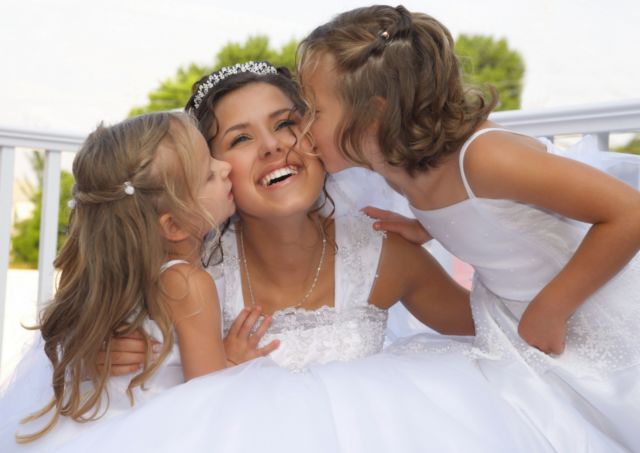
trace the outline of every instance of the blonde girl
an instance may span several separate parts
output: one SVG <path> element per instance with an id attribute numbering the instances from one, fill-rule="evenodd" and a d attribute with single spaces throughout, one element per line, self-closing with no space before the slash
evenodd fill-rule
<path id="1" fill-rule="evenodd" d="M 37 431 L 16 436 L 19 442 L 33 441 L 52 430 L 62 415 L 78 422 L 93 420 L 105 414 L 110 400 L 118 399 L 117 390 L 125 391 L 131 403 L 144 396 L 143 386 L 156 390 L 223 368 L 227 365 L 220 329 L 220 310 L 214 281 L 203 269 L 201 250 L 205 235 L 227 219 L 235 209 L 229 178 L 230 166 L 211 157 L 206 143 L 189 116 L 181 113 L 155 113 L 133 118 L 110 127 L 100 126 L 87 139 L 74 160 L 73 173 L 75 178 L 69 236 L 54 264 L 61 271 L 59 287 L 53 299 L 41 314 L 39 326 L 45 344 L 44 349 L 53 367 L 52 382 L 54 396 L 46 406 L 25 420 L 29 423 L 52 413 L 50 420 Z M 108 384 L 111 367 L 113 337 L 140 330 L 146 343 L 144 362 L 136 374 L 127 376 L 123 388 Z M 152 333 L 155 340 L 163 340 L 156 356 L 152 352 Z M 98 357 L 107 357 L 103 367 Z"/>

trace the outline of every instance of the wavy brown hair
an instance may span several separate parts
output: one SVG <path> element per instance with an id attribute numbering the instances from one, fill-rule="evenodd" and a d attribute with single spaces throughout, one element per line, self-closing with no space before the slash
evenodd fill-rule
<path id="1" fill-rule="evenodd" d="M 464 86 L 451 34 L 440 22 L 426 14 L 409 12 L 402 6 L 395 7 L 380 5 L 355 9 L 338 15 L 331 21 L 317 28 L 301 42 L 298 51 L 298 74 L 303 80 L 314 71 L 327 69 L 318 67 L 318 59 L 327 53 L 335 59 L 336 89 L 344 110 L 336 139 L 342 153 L 350 160 L 370 168 L 362 148 L 364 138 L 372 123 L 378 123 L 378 139 L 381 152 L 388 163 L 406 170 L 409 174 L 435 167 L 443 157 L 458 150 L 462 144 L 487 117 L 497 102 L 497 91 L 491 86 L 488 99 L 479 90 Z M 315 109 L 310 107 L 311 118 Z"/>
<path id="2" fill-rule="evenodd" d="M 160 232 L 159 215 L 170 212 L 181 227 L 195 234 L 205 220 L 209 225 L 213 221 L 198 201 L 197 193 L 200 170 L 190 133 L 196 133 L 194 120 L 184 113 L 154 113 L 133 118 L 110 127 L 99 126 L 86 140 L 73 162 L 75 208 L 71 212 L 69 235 L 54 264 L 61 271 L 59 285 L 53 299 L 40 315 L 39 326 L 45 344 L 44 349 L 53 367 L 52 383 L 54 395 L 49 404 L 22 422 L 29 422 L 53 411 L 53 416 L 43 429 L 31 434 L 16 436 L 18 442 L 29 442 L 42 436 L 53 428 L 60 416 L 67 416 L 80 423 L 100 418 L 108 406 L 107 382 L 111 366 L 111 343 L 114 337 L 139 330 L 145 335 L 147 348 L 146 360 L 141 371 L 130 380 L 127 393 L 133 405 L 133 388 L 143 385 L 171 350 L 173 341 L 170 313 L 161 296 L 159 282 L 161 265 L 167 260 L 166 241 Z M 158 359 L 153 360 L 150 351 L 151 340 L 141 327 L 146 318 L 154 319 L 163 335 L 163 345 Z M 103 369 L 98 368 L 96 358 L 101 349 L 107 353 Z M 125 180 L 136 189 L 132 195 L 125 192 Z M 91 386 L 81 385 L 83 381 L 90 381 Z"/>

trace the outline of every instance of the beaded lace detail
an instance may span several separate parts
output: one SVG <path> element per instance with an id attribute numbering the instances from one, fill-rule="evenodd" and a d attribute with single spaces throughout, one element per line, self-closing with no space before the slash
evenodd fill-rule
<path id="1" fill-rule="evenodd" d="M 280 347 L 269 356 L 280 365 L 295 371 L 302 370 L 315 363 L 325 363 L 331 361 L 347 361 L 373 354 L 382 350 L 388 312 L 368 304 L 368 297 L 375 280 L 384 234 L 371 229 L 372 220 L 357 211 L 335 219 L 337 250 L 335 261 L 335 307 L 324 306 L 316 310 L 291 307 L 274 313 L 272 323 L 260 344 L 265 345 L 276 338 L 280 340 Z M 225 334 L 243 307 L 239 256 L 234 230 L 230 229 L 223 238 L 224 262 L 209 269 L 210 274 L 216 278 L 219 289 L 223 287 L 222 301 L 223 327 Z"/>

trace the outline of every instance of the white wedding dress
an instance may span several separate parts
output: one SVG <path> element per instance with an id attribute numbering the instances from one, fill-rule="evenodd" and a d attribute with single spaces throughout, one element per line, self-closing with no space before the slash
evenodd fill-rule
<path id="1" fill-rule="evenodd" d="M 342 209 L 336 212 L 335 306 L 312 311 L 294 308 L 277 312 L 264 341 L 279 338 L 282 345 L 270 356 L 180 384 L 178 347 L 150 384 L 150 393 L 137 392 L 140 401 L 132 408 L 125 408 L 116 396 L 114 406 L 102 420 L 79 425 L 66 419 L 42 439 L 22 447 L 12 442 L 18 412 L 21 417 L 46 400 L 47 368 L 40 359 L 40 384 L 24 381 L 7 392 L 0 404 L 0 451 L 111 452 L 115 451 L 198 452 L 382 452 L 608 452 L 623 451 L 573 413 L 573 408 L 558 399 L 533 374 L 522 381 L 519 367 L 495 359 L 505 367 L 501 376 L 506 392 L 478 366 L 479 357 L 491 363 L 494 359 L 475 350 L 470 337 L 447 337 L 429 332 L 402 339 L 383 349 L 387 312 L 366 303 L 375 278 L 384 237 L 371 229 L 371 221 L 360 213 Z M 225 329 L 242 308 L 240 268 L 234 232 L 228 232 L 223 239 L 224 263 L 212 269 L 222 302 Z M 511 401 L 512 391 L 518 394 L 517 402 Z"/>
<path id="2" fill-rule="evenodd" d="M 571 405 L 596 429 L 628 451 L 640 452 L 640 257 L 636 255 L 626 267 L 578 308 L 568 323 L 566 350 L 560 356 L 547 355 L 527 345 L 518 334 L 518 322 L 527 305 L 551 279 L 555 277 L 573 255 L 589 226 L 538 207 L 508 200 L 487 199 L 476 197 L 467 180 L 463 165 L 465 153 L 470 143 L 479 135 L 502 129 L 485 129 L 473 135 L 462 147 L 459 161 L 460 171 L 468 196 L 466 200 L 444 208 L 426 211 L 413 208 L 414 215 L 423 225 L 449 252 L 473 266 L 474 276 L 471 301 L 476 330 L 475 349 L 493 360 L 477 359 L 478 366 L 501 393 L 515 405 L 527 411 L 532 401 L 515 379 L 542 381 L 562 400 Z M 636 188 L 640 187 L 640 156 L 595 151 L 588 142 L 567 152 L 559 150 L 547 141 L 548 151 L 588 163 L 617 176 Z M 505 369 L 513 369 L 512 381 L 507 383 Z"/>

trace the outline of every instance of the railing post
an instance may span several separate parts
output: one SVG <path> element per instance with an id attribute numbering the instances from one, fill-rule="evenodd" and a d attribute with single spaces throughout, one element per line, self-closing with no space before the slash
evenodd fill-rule
<path id="1" fill-rule="evenodd" d="M 608 132 L 603 132 L 605 133 L 600 133 L 596 134 L 597 139 L 598 149 L 601 150 L 607 151 L 609 150 L 610 142 L 610 133 Z"/>
<path id="2" fill-rule="evenodd" d="M 15 153 L 14 147 L 0 147 L 0 365 L 2 362 L 2 350 L 4 331 L 4 323 L 6 303 L 7 285 L 10 243 L 10 237 L 12 222 L 11 210 L 12 206 L 13 180 Z"/>
<path id="3" fill-rule="evenodd" d="M 56 256 L 57 244 L 59 204 L 61 173 L 61 151 L 55 150 L 46 150 L 42 192 L 42 205 L 40 229 L 38 268 L 38 303 L 39 307 L 49 300 L 53 294 L 54 272 L 53 262 Z"/>

